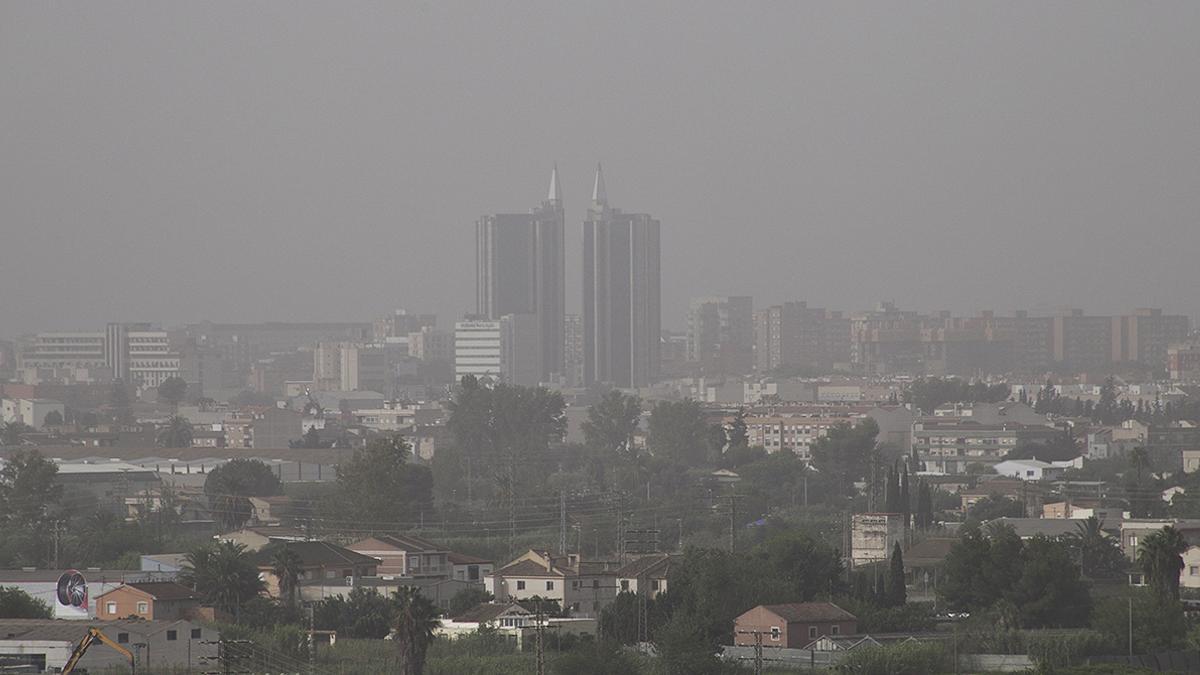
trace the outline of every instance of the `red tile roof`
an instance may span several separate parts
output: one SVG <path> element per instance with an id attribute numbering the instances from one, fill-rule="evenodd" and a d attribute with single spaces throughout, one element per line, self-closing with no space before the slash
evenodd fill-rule
<path id="1" fill-rule="evenodd" d="M 771 605 L 763 605 L 763 608 L 777 615 L 788 622 L 816 622 L 839 621 L 857 621 L 856 617 L 847 611 L 832 603 L 824 602 L 811 602 L 807 603 L 794 603 Z"/>

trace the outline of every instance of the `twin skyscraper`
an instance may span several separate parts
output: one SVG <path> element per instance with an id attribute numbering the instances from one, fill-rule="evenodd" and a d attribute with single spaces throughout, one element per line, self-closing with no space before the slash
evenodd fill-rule
<path id="1" fill-rule="evenodd" d="M 582 277 L 582 354 L 573 354 L 568 346 L 565 282 L 568 271 L 565 238 L 565 214 L 557 166 L 552 171 L 547 198 L 527 214 L 487 214 L 476 223 L 477 312 L 482 318 L 497 320 L 507 316 L 529 323 L 530 330 L 524 333 L 524 342 L 536 341 L 536 374 L 539 382 L 563 381 L 576 360 L 581 360 L 580 384 L 606 383 L 618 387 L 641 387 L 654 381 L 658 375 L 661 328 L 660 222 L 646 214 L 625 213 L 609 206 L 602 168 L 597 164 L 591 199 L 583 223 Z M 510 351 L 523 351 L 519 345 L 509 347 Z"/>

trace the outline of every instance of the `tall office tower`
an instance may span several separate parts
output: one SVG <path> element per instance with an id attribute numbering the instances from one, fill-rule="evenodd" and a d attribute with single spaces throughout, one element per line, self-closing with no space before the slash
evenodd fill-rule
<path id="1" fill-rule="evenodd" d="M 538 377 L 541 382 L 559 377 L 564 368 L 565 272 L 565 221 L 556 166 L 552 172 L 547 199 L 528 214 L 495 214 L 482 217 L 477 223 L 477 314 L 492 321 L 507 315 L 533 315 L 537 317 L 540 351 Z"/>
<path id="2" fill-rule="evenodd" d="M 754 323 L 752 298 L 744 296 L 694 298 L 690 303 L 688 318 L 688 360 L 699 364 L 704 375 L 744 374 L 752 370 L 754 363 Z"/>
<path id="3" fill-rule="evenodd" d="M 584 224 L 583 316 L 584 336 L 584 383 L 606 382 L 618 387 L 644 386 L 654 381 L 658 374 L 661 331 L 660 223 L 647 214 L 627 214 L 608 205 L 602 169 L 597 165 L 591 203 Z"/>

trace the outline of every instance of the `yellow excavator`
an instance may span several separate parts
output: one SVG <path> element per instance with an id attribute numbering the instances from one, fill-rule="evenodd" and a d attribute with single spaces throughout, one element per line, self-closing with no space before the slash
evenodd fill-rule
<path id="1" fill-rule="evenodd" d="M 131 675 L 136 672 L 135 659 L 134 654 L 127 649 L 103 634 L 99 628 L 90 627 L 87 633 L 74 649 L 68 661 L 61 672 L 64 675 L 73 674 L 79 662 L 92 644 L 99 641 L 120 653 L 128 660 Z"/>

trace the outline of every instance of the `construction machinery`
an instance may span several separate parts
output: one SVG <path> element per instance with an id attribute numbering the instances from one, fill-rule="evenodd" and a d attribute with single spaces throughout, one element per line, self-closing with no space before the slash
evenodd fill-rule
<path id="1" fill-rule="evenodd" d="M 136 672 L 135 657 L 133 653 L 108 637 L 98 628 L 90 627 L 87 633 L 74 649 L 67 663 L 61 671 L 62 675 L 68 675 L 74 672 L 76 667 L 87 651 L 94 643 L 100 642 L 120 653 L 128 660 L 131 675 Z"/>

